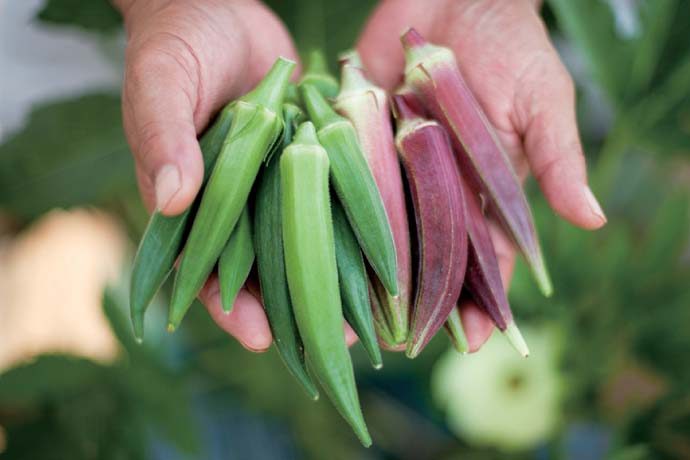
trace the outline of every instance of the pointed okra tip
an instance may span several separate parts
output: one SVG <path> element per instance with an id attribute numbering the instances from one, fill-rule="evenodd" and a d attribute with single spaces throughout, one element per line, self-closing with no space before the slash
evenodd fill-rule
<path id="1" fill-rule="evenodd" d="M 529 356 L 529 350 L 527 345 L 520 331 L 514 322 L 511 322 L 502 333 L 513 347 L 521 356 L 525 358 Z"/>
<path id="2" fill-rule="evenodd" d="M 264 77 L 255 88 L 240 99 L 245 102 L 258 104 L 263 106 L 275 113 L 279 113 L 287 91 L 290 77 L 297 63 L 293 61 L 283 57 L 279 57 Z"/>
<path id="3" fill-rule="evenodd" d="M 538 262 L 531 265 L 533 274 L 540 290 L 543 295 L 548 298 L 553 294 L 553 287 L 548 271 L 542 258 L 539 256 Z"/>
<path id="4" fill-rule="evenodd" d="M 136 342 L 139 344 L 143 343 L 144 329 L 143 318 L 138 317 L 133 315 L 131 319 L 133 328 L 133 334 Z"/>

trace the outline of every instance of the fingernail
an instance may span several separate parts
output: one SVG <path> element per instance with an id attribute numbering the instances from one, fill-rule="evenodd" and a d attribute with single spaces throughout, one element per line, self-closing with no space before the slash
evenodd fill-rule
<path id="1" fill-rule="evenodd" d="M 165 208 L 177 192 L 180 190 L 181 186 L 180 174 L 178 169 L 175 165 L 167 164 L 161 168 L 156 176 L 155 181 L 156 205 L 156 210 L 161 210 Z"/>
<path id="2" fill-rule="evenodd" d="M 259 353 L 264 352 L 269 349 L 272 343 L 272 338 L 261 332 L 257 332 L 251 336 L 249 340 L 240 340 L 241 344 L 247 349 L 253 352 Z"/>
<path id="3" fill-rule="evenodd" d="M 584 188 L 584 194 L 589 207 L 591 212 L 599 218 L 603 224 L 607 223 L 607 219 L 598 201 L 591 190 L 589 186 L 585 185 Z"/>

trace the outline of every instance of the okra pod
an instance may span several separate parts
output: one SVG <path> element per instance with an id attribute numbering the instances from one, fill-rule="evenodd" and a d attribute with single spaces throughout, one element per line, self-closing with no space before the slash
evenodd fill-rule
<path id="1" fill-rule="evenodd" d="M 143 339 L 145 311 L 155 295 L 172 271 L 174 263 L 183 245 L 183 239 L 190 226 L 190 218 L 198 204 L 199 197 L 194 204 L 177 216 L 165 216 L 157 210 L 152 214 L 139 244 L 133 264 L 130 292 L 130 312 L 135 337 L 140 343 Z M 224 108 L 210 129 L 201 137 L 200 142 L 204 167 L 203 187 L 209 177 L 224 140 L 230 128 L 233 116 L 234 104 L 230 103 Z"/>
<path id="2" fill-rule="evenodd" d="M 415 29 L 409 29 L 401 38 L 405 51 L 406 59 L 405 80 L 421 97 L 436 119 L 445 126 L 452 138 L 463 173 L 476 189 L 481 190 L 498 219 L 524 256 L 542 292 L 548 297 L 552 292 L 552 287 L 543 258 L 529 205 L 504 149 L 495 132 L 465 81 L 455 59 L 453 52 L 447 48 L 429 44 Z"/>
<path id="3" fill-rule="evenodd" d="M 248 209 L 245 207 L 220 256 L 218 263 L 218 278 L 220 290 L 221 305 L 224 312 L 230 313 L 237 295 L 249 276 L 254 260 L 254 252 L 251 223 Z"/>
<path id="4" fill-rule="evenodd" d="M 204 193 L 180 262 L 173 289 L 168 327 L 172 332 L 178 325 L 211 272 L 245 205 L 252 186 L 262 163 L 282 130 L 281 107 L 290 75 L 295 66 L 294 62 L 279 58 L 256 88 L 236 102 L 236 107 L 232 126 L 225 141 Z"/>
<path id="5" fill-rule="evenodd" d="M 387 95 L 384 90 L 370 82 L 366 77 L 362 68 L 355 64 L 361 64 L 357 51 L 352 51 L 347 56 L 342 58 L 341 89 L 334 103 L 335 110 L 350 120 L 355 128 L 364 155 L 380 193 L 392 232 L 396 251 L 398 295 L 393 297 L 387 293 L 377 278 L 372 279 L 374 290 L 377 294 L 389 327 L 396 343 L 403 343 L 408 335 L 409 301 L 411 286 L 411 265 L 409 229 L 400 166 L 396 150 Z"/>
<path id="6" fill-rule="evenodd" d="M 315 87 L 303 84 L 300 88 L 303 101 L 310 117 L 318 130 L 318 139 L 328 153 L 332 183 L 365 256 L 388 292 L 393 296 L 398 296 L 396 253 L 391 229 L 381 197 L 358 141 L 356 132 L 351 122 L 334 111 Z"/>
<path id="7" fill-rule="evenodd" d="M 254 234 L 257 270 L 261 289 L 262 300 L 277 351 L 287 368 L 302 386 L 312 400 L 317 400 L 319 395 L 315 385 L 307 372 L 302 341 L 294 318 L 293 307 L 290 299 L 284 257 L 282 223 L 280 155 L 284 148 L 291 142 L 294 130 L 294 120 L 301 118 L 301 110 L 293 104 L 283 104 L 283 112 L 285 126 L 281 143 L 274 148 L 274 153 L 258 179 L 254 211 Z"/>
<path id="8" fill-rule="evenodd" d="M 464 354 L 469 353 L 469 346 L 467 338 L 465 334 L 458 306 L 456 307 L 450 313 L 446 322 L 445 326 L 451 341 L 454 347 L 459 353 Z"/>
<path id="9" fill-rule="evenodd" d="M 338 200 L 332 200 L 332 212 L 336 257 L 341 298 L 344 316 L 359 338 L 373 366 L 377 369 L 382 368 L 382 358 L 375 331 L 369 297 L 367 275 L 363 257 L 356 238 L 351 228 L 343 209 Z"/>
<path id="10" fill-rule="evenodd" d="M 468 252 L 468 264 L 464 287 L 480 308 L 486 311 L 498 328 L 521 355 L 526 357 L 529 353 L 527 346 L 514 320 L 502 282 L 497 258 L 488 228 L 478 199 L 470 188 L 462 181 L 467 212 Z"/>
<path id="11" fill-rule="evenodd" d="M 340 296 L 329 194 L 329 158 L 325 150 L 319 145 L 314 127 L 309 121 L 300 126 L 291 145 L 285 149 L 280 159 L 280 168 L 282 192 L 283 241 L 288 282 L 296 320 L 309 362 L 335 406 L 352 427 L 362 443 L 367 447 L 372 443 L 365 424 L 359 403 L 352 364 L 345 340 L 343 324 L 343 315 Z"/>
<path id="12" fill-rule="evenodd" d="M 412 358 L 416 357 L 443 324 L 455 306 L 460 293 L 466 269 L 467 253 L 467 239 L 464 204 L 462 190 L 459 180 L 459 173 L 448 137 L 445 131 L 438 123 L 423 119 L 406 104 L 405 96 L 394 96 L 395 110 L 398 123 L 397 145 L 408 181 L 416 221 L 419 259 L 418 263 L 417 290 L 406 354 Z"/>

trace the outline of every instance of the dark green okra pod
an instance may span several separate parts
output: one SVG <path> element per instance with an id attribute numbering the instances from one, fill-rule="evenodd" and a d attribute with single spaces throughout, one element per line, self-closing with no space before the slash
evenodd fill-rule
<path id="1" fill-rule="evenodd" d="M 220 256 L 218 263 L 218 276 L 222 309 L 227 313 L 231 312 L 235 299 L 241 288 L 247 280 L 253 264 L 255 255 L 253 246 L 251 222 L 248 209 L 245 207 Z"/>
<path id="2" fill-rule="evenodd" d="M 374 325 L 368 290 L 368 279 L 363 257 L 356 238 L 352 230 L 342 207 L 337 200 L 332 200 L 332 213 L 334 232 L 336 257 L 341 298 L 345 318 L 358 336 L 373 366 L 377 369 L 382 368 L 382 359 Z"/>
<path id="3" fill-rule="evenodd" d="M 294 129 L 294 120 L 301 118 L 302 112 L 298 107 L 292 104 L 284 104 L 283 113 L 285 128 L 281 143 L 274 148 L 274 152 L 259 178 L 256 192 L 254 214 L 254 236 L 257 268 L 264 308 L 267 315 L 277 351 L 288 369 L 304 388 L 311 399 L 317 400 L 319 395 L 315 385 L 307 372 L 303 346 L 293 314 L 293 307 L 290 299 L 284 257 L 282 229 L 281 189 L 280 168 L 280 153 L 291 142 Z"/>
<path id="4" fill-rule="evenodd" d="M 130 298 L 130 305 L 131 317 L 135 337 L 139 341 L 143 340 L 144 328 L 144 316 L 146 309 L 159 289 L 171 272 L 175 261 L 181 250 L 185 233 L 189 230 L 190 218 L 194 213 L 194 209 L 199 199 L 194 204 L 180 215 L 170 217 L 162 215 L 158 210 L 152 214 L 141 240 L 134 260 L 131 279 Z M 214 124 L 200 139 L 200 146 L 204 163 L 204 185 L 209 177 L 231 125 L 234 107 L 234 103 L 230 103 L 222 110 Z"/>
<path id="5" fill-rule="evenodd" d="M 360 147 L 355 130 L 350 121 L 336 113 L 329 105 L 317 89 L 310 85 L 301 85 L 301 94 L 307 110 L 318 131 L 318 140 L 328 153 L 332 182 L 361 248 L 369 263 L 388 292 L 393 296 L 398 295 L 396 252 L 391 229 L 378 188 Z"/>
<path id="6" fill-rule="evenodd" d="M 293 62 L 280 57 L 255 89 L 237 101 L 232 125 L 202 197 L 200 205 L 182 255 L 173 290 L 168 326 L 169 330 L 175 330 L 212 270 L 246 204 L 251 189 L 263 161 L 282 131 L 281 107 L 290 75 L 295 66 Z"/>

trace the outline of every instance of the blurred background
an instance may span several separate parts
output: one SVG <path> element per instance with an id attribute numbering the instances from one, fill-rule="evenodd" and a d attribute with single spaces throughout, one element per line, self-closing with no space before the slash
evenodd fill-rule
<path id="1" fill-rule="evenodd" d="M 610 223 L 596 234 L 578 230 L 556 218 L 530 181 L 528 188 L 557 293 L 549 301 L 539 296 L 523 265 L 519 265 L 509 293 L 513 309 L 531 347 L 531 358 L 522 361 L 498 336 L 475 355 L 458 356 L 441 333 L 417 361 L 386 352 L 382 371 L 371 370 L 359 345 L 352 349 L 365 414 L 375 445 L 365 451 L 326 400 L 312 404 L 286 371 L 274 350 L 258 355 L 247 352 L 213 325 L 203 308 L 195 306 L 176 335 L 163 332 L 167 289 L 149 310 L 145 344 L 135 345 L 128 320 L 127 291 L 128 267 L 147 218 L 136 191 L 132 163 L 121 127 L 119 93 L 124 43 L 120 17 L 105 0 L 26 0 L 0 2 L 0 439 L 0 457 L 16 459 L 466 459 L 590 459 L 629 460 L 690 458 L 690 8 L 688 0 L 547 0 L 543 13 L 558 49 L 577 82 L 579 118 L 594 190 L 603 202 Z M 367 0 L 340 1 L 276 0 L 269 3 L 287 23 L 302 51 L 320 43 L 331 57 L 352 44 L 374 2 Z"/>

